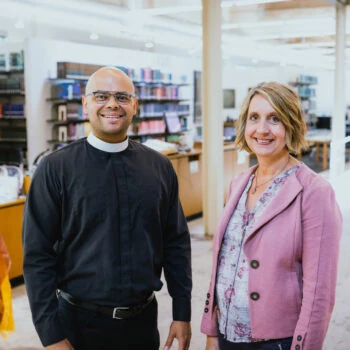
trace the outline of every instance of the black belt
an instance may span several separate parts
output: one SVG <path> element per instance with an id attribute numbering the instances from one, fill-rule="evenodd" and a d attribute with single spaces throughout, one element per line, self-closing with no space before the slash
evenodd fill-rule
<path id="1" fill-rule="evenodd" d="M 286 338 L 273 339 L 265 340 L 261 341 L 262 344 L 263 343 L 276 343 L 284 341 L 290 339 L 292 339 L 292 337 L 288 338 L 290 337 Z M 259 341 L 258 343 L 260 343 L 261 342 Z"/>
<path id="2" fill-rule="evenodd" d="M 70 304 L 77 307 L 100 314 L 108 316 L 115 319 L 128 319 L 134 317 L 138 315 L 151 303 L 155 296 L 154 292 L 141 304 L 133 306 L 127 307 L 107 307 L 98 305 L 82 300 L 71 295 L 61 290 L 56 290 L 57 297 L 61 297 Z"/>

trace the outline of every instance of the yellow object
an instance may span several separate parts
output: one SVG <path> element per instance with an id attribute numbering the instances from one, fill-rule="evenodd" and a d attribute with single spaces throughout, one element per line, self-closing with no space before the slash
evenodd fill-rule
<path id="1" fill-rule="evenodd" d="M 0 204 L 0 238 L 2 234 L 4 245 L 6 241 L 6 244 L 8 256 L 12 260 L 11 269 L 9 264 L 8 266 L 9 272 L 9 278 L 10 280 L 14 278 L 19 277 L 23 275 L 23 259 L 22 236 L 22 219 L 25 201 L 25 198 L 21 198 L 16 201 L 4 204 Z M 1 237 L 0 240 L 0 256 L 2 255 L 1 244 Z M 2 279 L 0 275 L 0 284 Z"/>
<path id="2" fill-rule="evenodd" d="M 31 176 L 27 175 L 25 176 L 24 177 L 23 186 L 24 194 L 27 195 L 28 193 L 31 181 Z"/>
<path id="3" fill-rule="evenodd" d="M 9 271 L 11 264 L 10 256 L 8 251 L 4 239 L 0 233 L 0 334 L 6 339 L 10 331 L 14 331 L 14 322 L 12 306 L 12 296 L 11 287 L 9 279 Z"/>
<path id="4" fill-rule="evenodd" d="M 10 332 L 14 332 L 14 321 L 12 305 L 12 297 L 11 286 L 9 280 L 8 273 L 3 280 L 0 287 L 0 334 L 6 339 Z"/>

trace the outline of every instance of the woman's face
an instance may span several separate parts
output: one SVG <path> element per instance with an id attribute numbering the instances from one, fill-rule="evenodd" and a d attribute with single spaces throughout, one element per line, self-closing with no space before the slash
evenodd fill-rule
<path id="1" fill-rule="evenodd" d="M 282 155 L 287 151 L 285 138 L 286 136 L 286 130 L 278 114 L 268 101 L 262 96 L 258 94 L 253 97 L 249 106 L 247 120 L 245 130 L 245 139 L 250 149 L 255 153 L 257 157 L 266 157 L 277 158 Z"/>

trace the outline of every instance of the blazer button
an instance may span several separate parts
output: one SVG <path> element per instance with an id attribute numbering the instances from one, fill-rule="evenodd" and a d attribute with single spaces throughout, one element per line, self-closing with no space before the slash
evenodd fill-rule
<path id="1" fill-rule="evenodd" d="M 207 298 L 210 298 L 210 293 L 207 293 Z"/>
<path id="2" fill-rule="evenodd" d="M 209 305 L 209 301 L 207 299 L 205 303 L 207 305 Z"/>
<path id="3" fill-rule="evenodd" d="M 300 335 L 298 335 L 297 338 L 298 341 L 301 341 L 302 340 L 302 336 Z"/>
<path id="4" fill-rule="evenodd" d="M 250 294 L 251 299 L 255 301 L 259 299 L 260 297 L 260 295 L 256 292 L 254 292 Z"/>
<path id="5" fill-rule="evenodd" d="M 296 345 L 295 348 L 296 350 L 300 350 L 300 345 Z"/>
<path id="6" fill-rule="evenodd" d="M 206 313 L 208 313 L 209 309 L 207 308 L 205 308 L 204 311 Z"/>
<path id="7" fill-rule="evenodd" d="M 256 260 L 252 260 L 250 264 L 252 268 L 257 269 L 259 266 L 259 262 Z"/>

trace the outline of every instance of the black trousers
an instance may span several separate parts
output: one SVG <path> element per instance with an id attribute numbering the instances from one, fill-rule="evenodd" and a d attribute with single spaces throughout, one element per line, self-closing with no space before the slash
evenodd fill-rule
<path id="1" fill-rule="evenodd" d="M 60 315 L 67 339 L 70 341 L 75 350 L 134 350 L 138 349 L 158 350 L 160 343 L 159 334 L 157 326 L 157 317 L 158 309 L 156 297 L 141 314 L 129 319 L 123 320 L 118 320 L 73 306 L 61 298 L 59 298 L 59 311 Z"/>
<path id="2" fill-rule="evenodd" d="M 290 350 L 293 338 L 292 337 L 278 340 L 274 341 L 265 341 L 249 343 L 235 343 L 228 341 L 219 333 L 219 349 L 222 350 Z"/>

